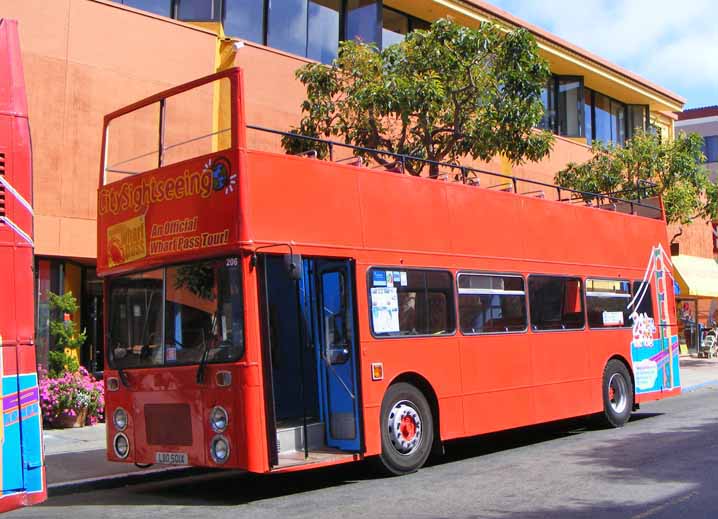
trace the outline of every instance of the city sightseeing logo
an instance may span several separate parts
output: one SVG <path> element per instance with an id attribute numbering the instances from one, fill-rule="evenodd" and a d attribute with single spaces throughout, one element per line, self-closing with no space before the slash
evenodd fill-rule
<path id="1" fill-rule="evenodd" d="M 231 174 L 231 166 L 229 161 L 223 157 L 209 159 L 200 170 L 191 171 L 188 169 L 179 174 L 166 178 L 161 178 L 151 175 L 140 180 L 106 186 L 101 189 L 99 195 L 99 211 L 100 217 L 108 214 L 116 215 L 123 212 L 130 211 L 136 214 L 141 213 L 153 204 L 196 197 L 207 199 L 215 192 L 224 190 L 226 196 L 233 192 L 237 181 L 237 174 Z"/>
<path id="2" fill-rule="evenodd" d="M 228 160 L 222 157 L 214 159 L 210 159 L 205 163 L 203 171 L 211 174 L 212 182 L 214 191 L 219 191 L 224 190 L 226 196 L 233 191 L 236 184 L 237 174 L 231 174 L 231 168 Z"/>

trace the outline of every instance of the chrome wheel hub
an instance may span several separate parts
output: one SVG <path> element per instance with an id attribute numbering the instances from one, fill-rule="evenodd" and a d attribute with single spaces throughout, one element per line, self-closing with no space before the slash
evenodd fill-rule
<path id="1" fill-rule="evenodd" d="M 404 400 L 395 404 L 389 413 L 387 424 L 388 428 L 389 436 L 394 447 L 400 454 L 407 455 L 412 454 L 418 447 L 421 441 L 422 433 L 422 422 L 414 404 L 411 402 Z"/>
<path id="2" fill-rule="evenodd" d="M 610 376 L 608 387 L 610 405 L 615 413 L 620 414 L 624 412 L 627 406 L 628 396 L 627 398 L 628 388 L 627 383 L 623 376 L 618 373 L 615 373 Z"/>

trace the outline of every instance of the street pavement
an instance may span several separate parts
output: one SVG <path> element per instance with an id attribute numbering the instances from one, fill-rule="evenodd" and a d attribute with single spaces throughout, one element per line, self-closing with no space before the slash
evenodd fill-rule
<path id="1" fill-rule="evenodd" d="M 104 428 L 100 426 L 74 432 L 48 431 L 46 436 L 47 472 L 52 496 L 45 505 L 11 513 L 9 517 L 92 517 L 107 513 L 117 518 L 154 516 L 197 517 L 206 506 L 211 508 L 213 517 L 352 517 L 387 516 L 405 512 L 417 517 L 630 517 L 635 519 L 673 517 L 679 512 L 683 517 L 718 517 L 718 490 L 713 489 L 718 478 L 718 359 L 682 358 L 683 396 L 644 405 L 623 430 L 587 430 L 583 420 L 565 421 L 447 443 L 447 455 L 413 475 L 390 479 L 378 478 L 367 463 L 290 474 L 262 476 L 232 472 L 201 474 L 175 473 L 173 478 L 150 477 L 131 466 L 104 461 Z M 109 475 L 111 484 L 97 487 L 88 482 Z"/>

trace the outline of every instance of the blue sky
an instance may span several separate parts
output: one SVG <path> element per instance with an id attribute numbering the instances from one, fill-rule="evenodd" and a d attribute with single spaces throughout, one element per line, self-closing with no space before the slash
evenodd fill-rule
<path id="1" fill-rule="evenodd" d="M 551 32 L 610 61 L 618 64 L 661 86 L 687 98 L 686 108 L 718 104 L 718 0 L 581 0 L 488 0 L 493 4 L 525 20 Z"/>

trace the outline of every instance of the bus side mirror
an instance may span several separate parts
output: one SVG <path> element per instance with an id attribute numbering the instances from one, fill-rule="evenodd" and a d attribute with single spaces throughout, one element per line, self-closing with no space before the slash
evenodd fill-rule
<path id="1" fill-rule="evenodd" d="M 289 276 L 293 280 L 300 280 L 302 277 L 302 265 L 303 263 L 302 256 L 298 254 L 284 254 L 284 259 L 285 267 Z"/>

